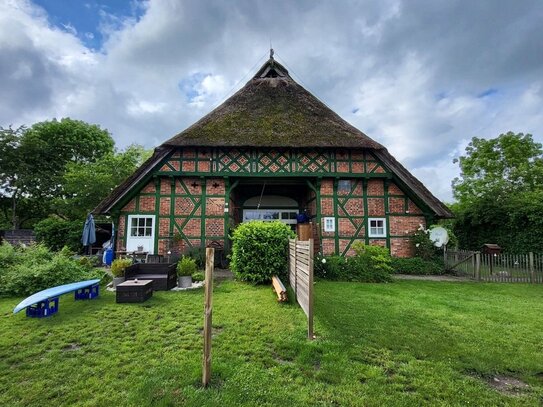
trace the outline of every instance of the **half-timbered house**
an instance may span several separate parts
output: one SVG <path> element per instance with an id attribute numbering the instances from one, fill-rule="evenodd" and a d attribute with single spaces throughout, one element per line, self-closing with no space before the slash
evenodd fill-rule
<path id="1" fill-rule="evenodd" d="M 389 247 L 393 256 L 409 256 L 413 250 L 408 238 L 422 225 L 426 226 L 441 218 L 451 217 L 450 210 L 389 153 L 386 148 L 348 123 L 291 78 L 287 70 L 271 57 L 245 86 L 202 119 L 156 148 L 153 155 L 136 172 L 117 188 L 95 209 L 95 213 L 112 215 L 117 231 L 116 249 L 131 251 L 143 246 L 145 251 L 157 254 L 179 252 L 213 243 L 228 249 L 228 236 L 238 223 L 257 219 L 295 224 L 298 214 L 305 212 L 320 229 L 320 247 L 324 254 L 350 255 L 352 243 L 356 241 Z"/>

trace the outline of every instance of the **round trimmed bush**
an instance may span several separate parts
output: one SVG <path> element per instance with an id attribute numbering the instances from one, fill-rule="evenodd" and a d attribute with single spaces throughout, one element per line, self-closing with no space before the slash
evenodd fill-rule
<path id="1" fill-rule="evenodd" d="M 239 280 L 255 283 L 265 283 L 271 281 L 271 276 L 276 275 L 286 278 L 288 249 L 288 239 L 296 237 L 294 233 L 287 225 L 279 222 L 250 221 L 252 222 L 241 223 L 234 231 L 232 238 L 233 243 L 230 266 L 232 271 Z"/>

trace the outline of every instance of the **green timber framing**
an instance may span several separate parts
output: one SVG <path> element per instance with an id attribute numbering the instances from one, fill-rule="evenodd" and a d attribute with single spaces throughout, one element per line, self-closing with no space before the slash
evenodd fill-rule
<path id="1" fill-rule="evenodd" d="M 154 251 L 159 252 L 159 239 L 164 237 L 160 232 L 161 219 L 168 219 L 168 239 L 178 238 L 187 242 L 188 248 L 195 247 L 194 241 L 200 240 L 200 246 L 215 240 L 223 241 L 228 250 L 228 235 L 235 224 L 230 204 L 232 193 L 239 183 L 236 178 L 247 177 L 269 177 L 303 177 L 314 196 L 316 211 L 314 217 L 317 224 L 322 224 L 321 199 L 332 198 L 336 225 L 334 237 L 334 253 L 346 254 L 354 241 L 362 239 L 368 244 L 380 240 L 391 248 L 391 239 L 406 239 L 406 235 L 391 235 L 389 216 L 424 217 L 427 225 L 433 223 L 433 213 L 418 195 L 413 191 L 369 150 L 323 149 L 236 148 L 226 148 L 185 147 L 171 150 L 115 203 L 110 210 L 118 231 L 120 216 L 124 216 L 122 238 L 127 239 L 128 215 L 151 214 L 156 215 Z M 211 198 L 223 198 L 225 210 L 220 214 L 210 214 L 206 207 L 208 185 L 212 179 L 224 182 L 224 194 L 213 194 Z M 182 197 L 191 199 L 193 206 L 192 211 L 179 225 L 176 221 L 176 202 L 178 185 L 185 191 Z M 386 218 L 387 238 L 377 239 L 368 237 L 368 220 L 372 217 Z M 206 219 L 223 219 L 225 231 L 220 235 L 206 234 Z M 383 199 L 384 212 L 381 216 L 369 215 L 368 200 L 374 198 Z M 200 238 L 185 235 L 183 229 L 191 219 L 198 219 L 200 223 Z M 362 215 L 351 215 L 345 207 L 350 199 L 357 199 L 363 202 Z M 382 194 L 368 194 L 368 182 L 373 179 L 382 179 L 384 188 Z M 140 209 L 140 199 L 145 196 L 154 197 L 154 211 L 144 213 Z M 389 212 L 389 198 L 404 199 L 403 211 L 396 213 Z M 197 179 L 200 186 L 199 196 L 193 196 L 187 188 L 184 179 Z M 339 179 L 351 179 L 351 192 L 338 195 L 337 186 Z M 340 233 L 340 219 L 346 219 L 355 226 L 355 232 L 350 235 Z M 331 194 L 321 193 L 322 180 L 332 179 L 334 187 Z M 160 215 L 162 198 L 169 198 L 169 215 Z M 392 182 L 397 185 L 404 194 L 390 194 L 388 186 Z M 154 179 L 154 192 L 142 192 L 143 188 Z M 422 211 L 408 214 L 409 201 Z M 134 199 L 133 210 L 120 211 Z M 163 187 L 162 183 L 170 183 L 169 191 Z"/>

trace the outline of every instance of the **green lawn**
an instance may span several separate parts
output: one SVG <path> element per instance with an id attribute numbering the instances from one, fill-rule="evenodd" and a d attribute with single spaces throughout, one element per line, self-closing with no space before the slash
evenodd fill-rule
<path id="1" fill-rule="evenodd" d="M 369 284 L 318 282 L 316 286 L 316 328 L 318 339 L 312 342 L 306 340 L 305 316 L 298 306 L 278 304 L 270 287 L 256 287 L 234 282 L 224 282 L 214 289 L 213 380 L 210 389 L 200 388 L 203 312 L 203 290 L 191 292 L 158 292 L 145 304 L 115 304 L 113 294 L 104 291 L 99 299 L 88 302 L 75 302 L 71 296 L 62 296 L 59 315 L 44 319 L 32 319 L 10 313 L 20 298 L 0 299 L 0 406 L 72 405 L 101 406 L 191 405 L 195 406 L 280 405 L 477 405 L 541 405 L 543 398 L 543 286 L 409 281 L 399 281 L 391 284 Z M 496 374 L 518 378 L 530 386 L 517 392 L 498 391 L 488 384 Z"/>

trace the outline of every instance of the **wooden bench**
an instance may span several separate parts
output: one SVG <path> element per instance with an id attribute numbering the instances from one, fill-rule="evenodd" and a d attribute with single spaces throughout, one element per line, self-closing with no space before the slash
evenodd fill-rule
<path id="1" fill-rule="evenodd" d="M 177 263 L 170 264 L 166 263 L 136 263 L 126 268 L 124 273 L 126 281 L 137 279 L 140 280 L 153 280 L 153 289 L 156 291 L 163 291 L 173 289 L 177 284 L 177 276 L 176 269 Z"/>

